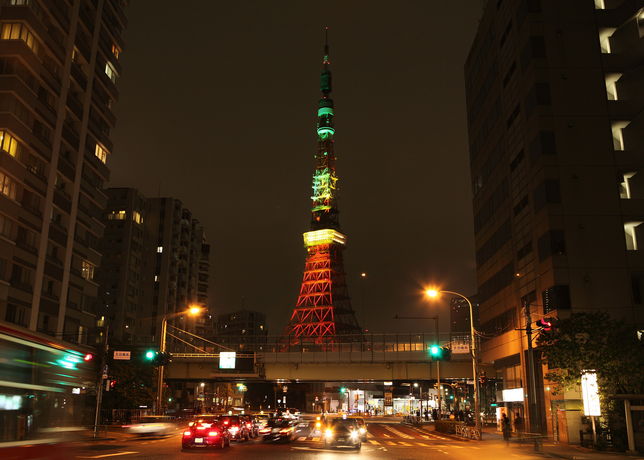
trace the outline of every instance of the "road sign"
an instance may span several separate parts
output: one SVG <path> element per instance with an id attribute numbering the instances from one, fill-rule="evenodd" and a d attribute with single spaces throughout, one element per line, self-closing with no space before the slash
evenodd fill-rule
<path id="1" fill-rule="evenodd" d="M 131 355 L 131 351 L 116 351 L 115 349 L 113 356 L 114 360 L 130 360 Z"/>
<path id="2" fill-rule="evenodd" d="M 235 369 L 236 356 L 236 352 L 220 352 L 219 367 L 221 369 Z"/>

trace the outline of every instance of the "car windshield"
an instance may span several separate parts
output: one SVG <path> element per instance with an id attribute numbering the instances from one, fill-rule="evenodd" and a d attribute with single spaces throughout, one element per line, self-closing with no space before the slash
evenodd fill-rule
<path id="1" fill-rule="evenodd" d="M 223 423 L 233 425 L 237 424 L 237 426 L 240 422 L 240 420 L 238 416 L 221 416 L 219 420 Z"/>
<path id="2" fill-rule="evenodd" d="M 273 420 L 269 421 L 268 426 L 273 427 L 286 427 L 290 426 L 290 422 L 288 420 L 276 419 L 278 420 Z"/>
<path id="3" fill-rule="evenodd" d="M 331 421 L 331 427 L 336 428 L 355 429 L 357 425 L 355 421 L 356 420 L 340 419 L 335 419 Z"/>
<path id="4" fill-rule="evenodd" d="M 200 417 L 195 419 L 194 418 L 193 422 L 198 423 L 209 423 L 211 424 L 219 422 L 217 417 Z"/>

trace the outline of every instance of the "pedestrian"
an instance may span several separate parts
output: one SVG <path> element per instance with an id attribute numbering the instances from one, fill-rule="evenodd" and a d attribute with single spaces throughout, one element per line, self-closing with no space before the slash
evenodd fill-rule
<path id="1" fill-rule="evenodd" d="M 432 411 L 432 418 L 435 422 L 438 418 L 438 412 L 436 408 L 433 408 Z"/>
<path id="2" fill-rule="evenodd" d="M 514 423 L 515 431 L 519 434 L 523 433 L 524 430 L 523 425 L 523 420 L 519 413 L 517 412 L 514 419 Z"/>
<path id="3" fill-rule="evenodd" d="M 502 415 L 501 422 L 501 426 L 503 434 L 503 438 L 506 442 L 506 445 L 510 445 L 509 444 L 511 433 L 511 427 L 510 420 L 505 413 Z"/>
<path id="4" fill-rule="evenodd" d="M 424 417 L 425 421 L 429 421 L 429 413 L 428 409 L 425 409 L 424 412 Z"/>

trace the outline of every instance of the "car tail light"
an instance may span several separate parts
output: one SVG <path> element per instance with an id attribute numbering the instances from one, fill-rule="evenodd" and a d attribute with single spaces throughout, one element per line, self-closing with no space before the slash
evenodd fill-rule
<path id="1" fill-rule="evenodd" d="M 184 437 L 188 437 L 192 436 L 192 432 L 190 431 L 185 431 L 183 434 Z"/>
<path id="2" fill-rule="evenodd" d="M 219 432 L 217 431 L 210 431 L 208 434 L 208 436 L 215 437 L 219 435 Z"/>
<path id="3" fill-rule="evenodd" d="M 232 432 L 237 432 L 239 429 L 239 427 L 237 426 L 232 426 L 228 429 Z"/>
<path id="4" fill-rule="evenodd" d="M 188 426 L 190 427 L 194 426 L 195 423 L 193 422 L 189 422 Z"/>
<path id="5" fill-rule="evenodd" d="M 271 429 L 269 428 L 265 428 L 263 429 L 262 430 L 261 428 L 260 433 L 270 433 L 271 431 Z"/>
<path id="6" fill-rule="evenodd" d="M 252 425 L 251 423 L 247 423 L 246 425 L 249 429 Z"/>

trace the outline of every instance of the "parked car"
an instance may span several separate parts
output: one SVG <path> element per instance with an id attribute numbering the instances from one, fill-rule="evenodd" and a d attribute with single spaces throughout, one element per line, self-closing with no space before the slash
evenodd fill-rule
<path id="1" fill-rule="evenodd" d="M 222 415 L 218 418 L 220 419 L 223 426 L 227 428 L 231 436 L 231 440 L 236 441 L 248 441 L 250 438 L 250 430 L 246 423 L 246 422 L 241 418 L 245 416 L 233 415 Z"/>
<path id="2" fill-rule="evenodd" d="M 270 420 L 266 426 L 260 430 L 264 442 L 273 441 L 280 441 L 289 442 L 294 438 L 295 425 L 292 420 L 284 418 L 275 418 Z"/>
<path id="3" fill-rule="evenodd" d="M 356 421 L 360 435 L 361 441 L 365 442 L 367 439 L 367 430 L 366 423 L 364 419 L 365 418 L 357 417 L 351 417 L 351 419 Z"/>
<path id="4" fill-rule="evenodd" d="M 196 418 L 188 424 L 189 426 L 183 431 L 182 440 L 182 449 L 193 448 L 217 447 L 222 449 L 230 445 L 230 434 L 228 428 L 221 422 L 217 416 L 206 416 Z"/>
<path id="5" fill-rule="evenodd" d="M 149 435 L 168 435 L 174 432 L 177 428 L 173 418 L 168 416 L 142 416 L 137 423 L 123 426 L 129 433 L 142 436 Z"/>
<path id="6" fill-rule="evenodd" d="M 357 450 L 361 450 L 361 438 L 359 428 L 357 423 L 354 419 L 346 418 L 335 418 L 330 421 L 325 430 L 324 435 L 324 445 L 326 448 L 333 447 L 349 447 Z"/>

